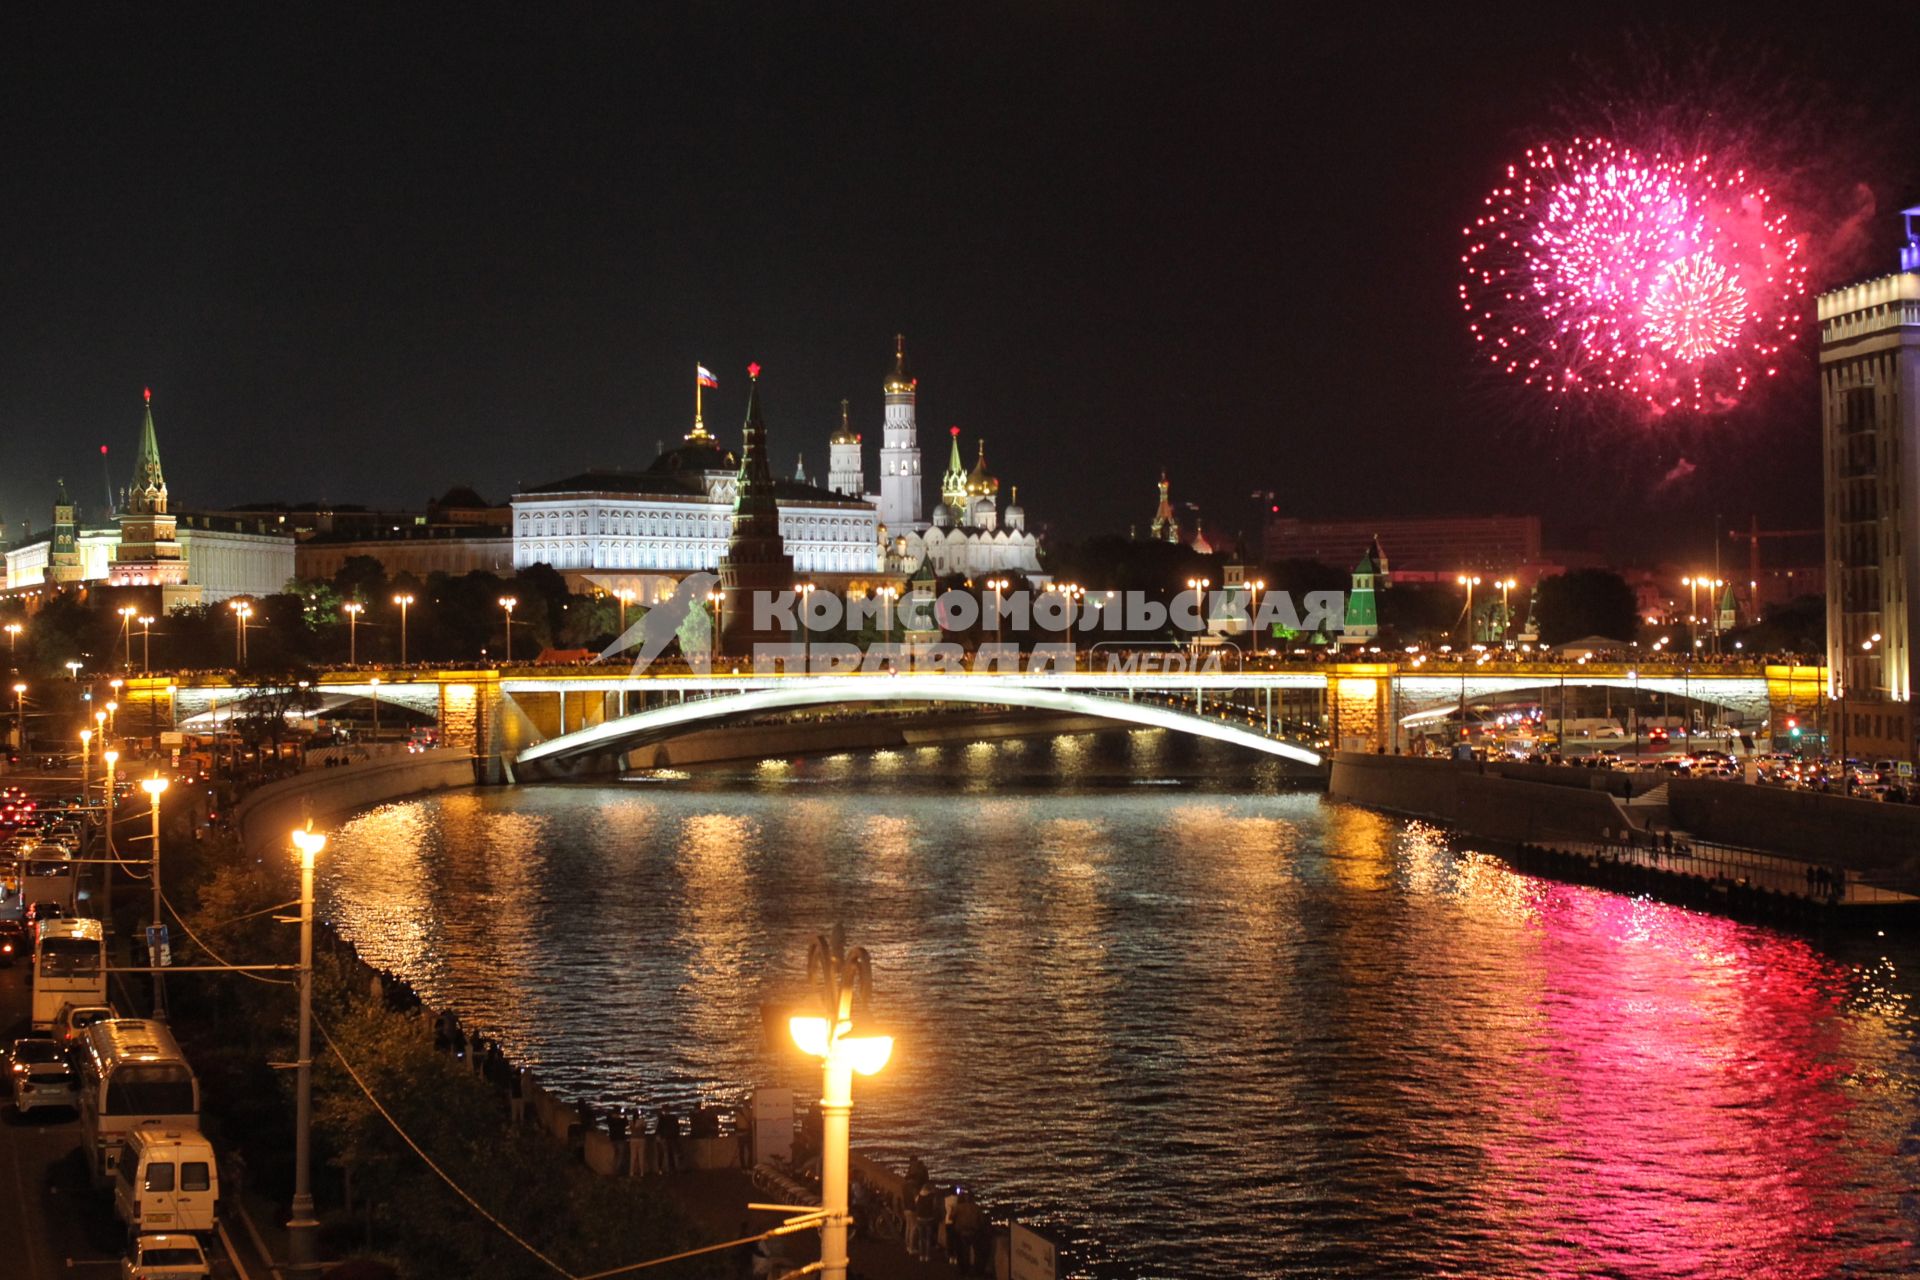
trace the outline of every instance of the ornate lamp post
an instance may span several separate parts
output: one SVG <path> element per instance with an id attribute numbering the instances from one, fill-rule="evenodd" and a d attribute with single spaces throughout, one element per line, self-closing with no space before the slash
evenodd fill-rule
<path id="1" fill-rule="evenodd" d="M 515 596 L 507 595 L 499 598 L 498 603 L 503 610 L 505 617 L 505 661 L 509 666 L 512 661 L 512 635 L 511 628 L 513 624 L 512 614 L 518 602 Z M 624 617 L 622 630 L 624 631 Z"/>
<path id="2" fill-rule="evenodd" d="M 344 604 L 341 609 L 347 616 L 349 631 L 349 666 L 357 666 L 357 619 L 364 610 L 364 604 L 355 601 Z"/>
<path id="3" fill-rule="evenodd" d="M 410 592 L 393 595 L 393 602 L 401 609 L 401 622 L 400 633 L 401 645 L 400 662 L 403 667 L 407 664 L 407 628 L 408 610 L 415 601 L 415 597 Z"/>
<path id="4" fill-rule="evenodd" d="M 893 1036 L 855 1033 L 854 1014 L 870 1012 L 872 993 L 871 960 L 866 948 L 846 948 L 844 930 L 836 924 L 830 936 L 817 936 L 808 953 L 808 978 L 820 997 L 825 1016 L 794 1016 L 788 1026 L 798 1048 L 823 1061 L 821 1201 L 821 1275 L 828 1280 L 845 1280 L 848 1264 L 848 1184 L 852 1074 L 873 1075 L 882 1069 L 892 1054 Z"/>
<path id="5" fill-rule="evenodd" d="M 311 1096 L 311 1015 L 313 912 L 313 875 L 316 855 L 325 847 L 326 835 L 312 831 L 310 826 L 292 832 L 291 838 L 299 853 L 301 869 L 300 918 L 299 1013 L 296 1076 L 295 1184 L 288 1227 L 289 1271 L 294 1276 L 309 1277 L 317 1273 L 317 1234 L 319 1225 L 315 1215 L 310 1176 Z"/>
<path id="6" fill-rule="evenodd" d="M 162 901 L 160 818 L 160 801 L 169 784 L 167 779 L 157 774 L 141 781 L 140 785 L 150 797 L 151 833 L 151 860 L 150 871 L 152 902 L 152 924 L 157 931 L 163 925 Z M 165 1017 L 165 991 L 163 975 L 156 971 L 153 976 L 153 1015 L 157 1020 Z M 157 958 L 150 957 L 150 962 L 157 964 Z"/>
<path id="7" fill-rule="evenodd" d="M 876 596 L 882 601 L 883 646 L 890 647 L 891 630 L 896 601 L 899 594 L 898 588 L 890 585 L 883 585 L 876 589 Z"/>
<path id="8" fill-rule="evenodd" d="M 1473 611 L 1473 588 L 1483 580 L 1478 576 L 1462 574 L 1456 576 L 1456 583 L 1466 589 L 1465 613 L 1467 633 L 1465 642 L 1469 647 L 1475 642 L 1474 627 L 1475 619 Z"/>
<path id="9" fill-rule="evenodd" d="M 803 673 L 810 673 L 810 641 L 812 628 L 809 607 L 811 595 L 817 590 L 816 584 L 808 581 L 796 585 L 795 589 L 799 596 L 800 604 L 800 623 L 803 639 Z"/>

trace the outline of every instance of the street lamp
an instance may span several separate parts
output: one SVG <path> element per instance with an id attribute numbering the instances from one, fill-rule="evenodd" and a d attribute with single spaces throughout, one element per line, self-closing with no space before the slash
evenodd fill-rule
<path id="1" fill-rule="evenodd" d="M 713 635 L 710 644 L 710 660 L 718 655 L 723 622 L 724 591 L 717 589 L 710 589 L 706 594 L 706 599 L 714 611 Z"/>
<path id="2" fill-rule="evenodd" d="M 22 624 L 17 622 L 6 623 L 4 629 L 9 639 L 9 648 L 10 664 L 16 659 L 17 639 L 24 629 Z"/>
<path id="3" fill-rule="evenodd" d="M 803 673 L 810 673 L 810 640 L 812 627 L 809 609 L 810 597 L 817 589 L 816 583 L 806 582 L 797 585 L 795 589 L 800 598 L 800 623 L 803 639 Z"/>
<path id="4" fill-rule="evenodd" d="M 1001 576 L 988 580 L 985 585 L 993 590 L 995 603 L 994 607 L 996 638 L 996 644 L 1000 644 L 1003 638 L 1002 594 L 1010 585 L 1009 581 Z"/>
<path id="5" fill-rule="evenodd" d="M 1515 579 L 1508 577 L 1496 581 L 1493 585 L 1497 586 L 1502 592 L 1502 605 L 1501 618 L 1502 626 L 1501 635 L 1492 638 L 1503 642 L 1510 627 L 1510 599 L 1509 594 L 1512 588 L 1518 585 Z"/>
<path id="6" fill-rule="evenodd" d="M 1210 579 L 1204 577 L 1188 578 L 1185 585 L 1196 595 L 1196 605 L 1202 630 L 1206 628 L 1206 592 L 1211 584 Z"/>
<path id="7" fill-rule="evenodd" d="M 77 682 L 78 673 L 82 669 L 83 665 L 80 661 L 68 661 L 63 665 L 69 670 L 71 679 Z"/>
<path id="8" fill-rule="evenodd" d="M 883 585 L 876 589 L 876 595 L 882 600 L 883 647 L 890 647 L 890 637 L 894 611 L 899 591 L 895 586 Z"/>
<path id="9" fill-rule="evenodd" d="M 1482 579 L 1474 575 L 1461 574 L 1456 576 L 1456 583 L 1466 589 L 1466 600 L 1465 615 L 1467 630 L 1466 643 L 1471 644 L 1478 638 L 1474 635 L 1473 588 L 1481 583 Z"/>
<path id="10" fill-rule="evenodd" d="M 505 613 L 505 631 L 506 635 L 505 656 L 506 663 L 510 665 L 512 660 L 512 613 L 518 602 L 516 597 L 509 595 L 499 597 L 498 603 Z"/>
<path id="11" fill-rule="evenodd" d="M 128 605 L 120 608 L 115 611 L 122 619 L 124 655 L 124 668 L 130 672 L 131 666 L 130 639 L 130 629 L 132 621 L 139 611 L 136 606 Z"/>
<path id="12" fill-rule="evenodd" d="M 150 615 L 141 615 L 136 620 L 143 626 L 143 674 L 150 674 L 150 630 L 152 623 L 157 619 Z"/>
<path id="13" fill-rule="evenodd" d="M 789 1031 L 797 1047 L 823 1062 L 821 1180 L 821 1275 L 827 1280 L 846 1280 L 848 1261 L 850 1112 L 852 1074 L 874 1075 L 887 1064 L 895 1042 L 891 1035 L 853 1033 L 856 1000 L 863 1014 L 870 1010 L 872 995 L 871 960 L 866 948 L 846 949 L 843 929 L 836 925 L 830 937 L 817 937 L 808 952 L 808 980 L 817 987 L 826 1016 L 795 1016 L 789 1019 Z"/>
<path id="14" fill-rule="evenodd" d="M 401 626 L 400 631 L 401 647 L 400 662 L 403 667 L 407 664 L 407 627 L 408 609 L 415 601 L 415 597 L 409 593 L 400 593 L 392 597 L 394 603 L 400 607 L 401 613 Z"/>
<path id="15" fill-rule="evenodd" d="M 626 614 L 627 608 L 635 598 L 635 592 L 629 588 L 622 588 L 614 593 L 618 602 L 618 634 L 624 637 L 626 630 Z"/>
<path id="16" fill-rule="evenodd" d="M 229 605 L 235 615 L 236 627 L 236 668 L 244 667 L 246 660 L 245 632 L 253 610 L 251 604 L 245 601 L 237 601 Z"/>
<path id="17" fill-rule="evenodd" d="M 381 683 L 380 677 L 375 676 L 370 679 L 370 684 L 373 719 L 373 739 L 377 749 L 380 735 L 379 722 L 379 715 L 380 705 L 378 695 L 378 689 Z"/>
<path id="18" fill-rule="evenodd" d="M 357 619 L 364 610 L 364 604 L 354 601 L 342 605 L 343 612 L 347 615 L 349 630 L 349 666 L 357 666 Z"/>
<path id="19" fill-rule="evenodd" d="M 296 1071 L 295 1183 L 288 1226 L 289 1270 L 294 1276 L 309 1277 L 317 1272 L 317 1222 L 311 1188 L 311 1011 L 313 914 L 313 878 L 315 858 L 326 844 L 326 835 L 312 831 L 309 827 L 294 830 L 290 836 L 299 854 L 301 871 L 300 918 L 299 1016 Z"/>
<path id="20" fill-rule="evenodd" d="M 1056 588 L 1065 598 L 1067 607 L 1066 616 L 1066 637 L 1069 648 L 1075 652 L 1077 661 L 1077 647 L 1075 642 L 1074 627 L 1080 602 L 1085 596 L 1085 589 L 1076 583 L 1059 584 Z"/>
<path id="21" fill-rule="evenodd" d="M 107 717 L 107 725 L 106 730 L 109 737 L 117 737 L 117 716 L 118 704 L 117 699 L 110 699 L 105 705 L 105 713 Z"/>
<path id="22" fill-rule="evenodd" d="M 162 915 L 161 841 L 160 836 L 160 801 L 169 784 L 167 779 L 157 773 L 141 781 L 141 787 L 150 796 L 151 836 L 151 862 L 150 867 L 152 924 L 153 930 L 149 938 L 158 937 L 158 931 L 164 927 Z M 155 967 L 153 986 L 153 1017 L 164 1019 L 166 1006 L 163 974 L 159 973 L 158 957 L 151 954 L 152 948 L 150 943 L 149 963 Z"/>
<path id="23" fill-rule="evenodd" d="M 81 765 L 82 769 L 82 785 L 81 798 L 83 806 L 90 805 L 90 772 L 91 742 L 94 735 L 94 730 L 82 729 L 79 734 L 82 747 Z"/>
<path id="24" fill-rule="evenodd" d="M 1249 583 L 1249 634 L 1252 651 L 1257 655 L 1259 630 L 1258 621 L 1258 601 L 1260 594 L 1265 591 L 1267 585 L 1263 579 L 1257 579 Z"/>
<path id="25" fill-rule="evenodd" d="M 112 917 L 112 877 L 117 861 L 114 834 L 114 812 L 116 797 L 115 767 L 119 758 L 119 751 L 109 749 L 102 752 L 105 769 L 104 810 L 105 819 L 104 830 L 105 850 L 108 860 L 103 878 L 103 917 L 110 932 Z"/>

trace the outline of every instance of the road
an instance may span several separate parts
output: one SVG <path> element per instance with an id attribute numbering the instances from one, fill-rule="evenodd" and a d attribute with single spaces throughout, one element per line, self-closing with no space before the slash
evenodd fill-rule
<path id="1" fill-rule="evenodd" d="M 0 1095 L 0 1275 L 9 1280 L 110 1280 L 116 1276 L 127 1233 L 113 1211 L 111 1196 L 92 1187 L 82 1147 L 81 1127 L 77 1114 L 67 1109 L 18 1115 L 8 1092 Z M 32 990 L 30 957 L 0 970 L 0 1041 L 7 1043 L 29 1032 Z M 237 1274 L 214 1241 L 205 1241 L 216 1277 L 231 1278 Z M 0 904 L 0 915 L 18 919 L 21 904 L 16 900 Z M 125 994 L 115 991 L 114 1002 L 125 1009 Z"/>

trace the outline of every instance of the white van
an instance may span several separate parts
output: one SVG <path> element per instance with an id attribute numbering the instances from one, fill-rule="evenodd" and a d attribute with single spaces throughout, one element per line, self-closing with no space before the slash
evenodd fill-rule
<path id="1" fill-rule="evenodd" d="M 207 1139 L 195 1128 L 144 1126 L 129 1131 L 119 1157 L 114 1193 L 116 1213 L 135 1232 L 210 1232 L 214 1227 L 218 1180 L 213 1150 Z"/>

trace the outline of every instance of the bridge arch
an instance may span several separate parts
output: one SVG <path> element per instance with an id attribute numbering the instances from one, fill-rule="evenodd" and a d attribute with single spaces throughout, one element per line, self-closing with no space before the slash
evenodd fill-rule
<path id="1" fill-rule="evenodd" d="M 1232 744 L 1308 766 L 1320 766 L 1323 757 L 1309 749 L 1221 721 L 1154 704 L 1039 685 L 963 676 L 907 676 L 877 679 L 803 677 L 771 686 L 644 710 L 546 740 L 519 753 L 513 768 L 534 767 L 537 772 L 565 772 L 568 762 L 621 751 L 644 740 L 710 722 L 769 711 L 848 703 L 930 702 L 1021 707 L 1101 718 L 1124 724 L 1165 729 Z"/>

